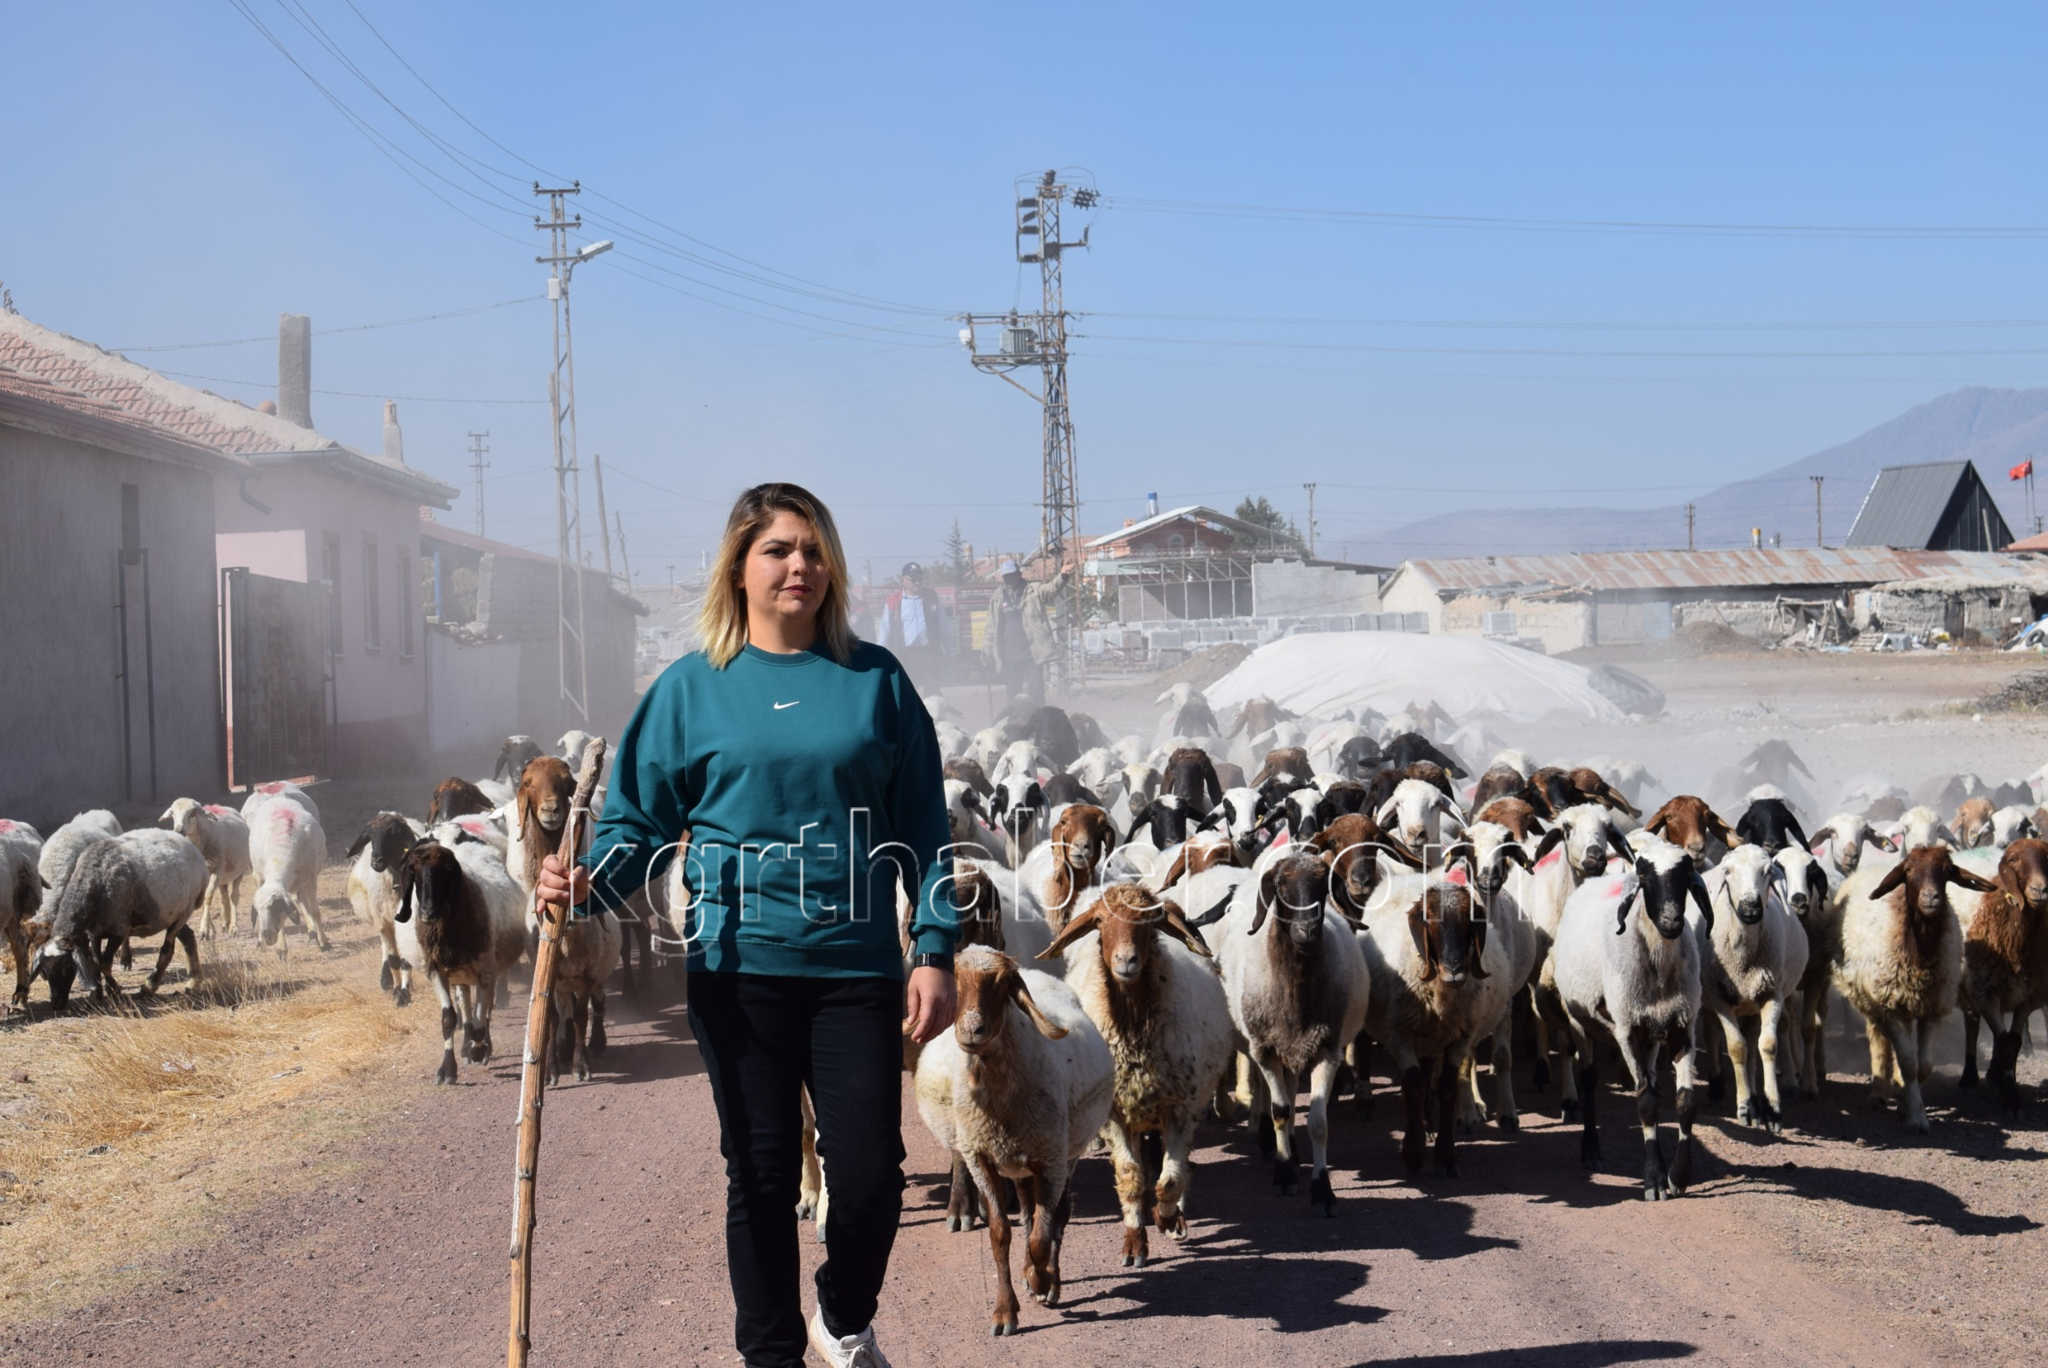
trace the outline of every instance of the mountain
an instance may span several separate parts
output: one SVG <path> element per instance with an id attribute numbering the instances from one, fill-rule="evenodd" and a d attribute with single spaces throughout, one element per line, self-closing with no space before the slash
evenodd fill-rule
<path id="1" fill-rule="evenodd" d="M 1960 459 L 1973 460 L 2017 537 L 2032 533 L 2023 485 L 2007 480 L 2008 467 L 2048 450 L 2048 388 L 2002 389 L 1971 387 L 1936 398 L 1839 445 L 1749 479 L 1726 484 L 1695 498 L 1694 543 L 1701 548 L 1747 546 L 1753 526 L 1768 540 L 1775 531 L 1792 547 L 1813 545 L 1814 509 L 1811 475 L 1823 476 L 1824 534 L 1828 545 L 1839 545 L 1847 535 L 1877 472 L 1885 466 Z M 1472 509 L 1432 517 L 1388 531 L 1352 554 L 1355 560 L 1392 566 L 1409 557 L 1682 547 L 1686 544 L 1683 502 L 1659 508 L 1622 510 L 1601 507 Z"/>

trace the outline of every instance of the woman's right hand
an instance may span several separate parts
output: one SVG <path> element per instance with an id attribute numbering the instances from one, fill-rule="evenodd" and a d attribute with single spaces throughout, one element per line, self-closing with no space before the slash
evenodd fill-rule
<path id="1" fill-rule="evenodd" d="M 550 854 L 543 859 L 535 887 L 535 899 L 540 906 L 564 914 L 570 906 L 585 901 L 589 894 L 589 871 L 581 866 L 566 867 L 558 855 Z"/>

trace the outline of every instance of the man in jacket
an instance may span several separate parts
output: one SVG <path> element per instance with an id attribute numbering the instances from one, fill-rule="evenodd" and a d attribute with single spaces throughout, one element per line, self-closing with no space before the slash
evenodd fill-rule
<path id="1" fill-rule="evenodd" d="M 992 661 L 1009 697 L 1025 697 L 1036 706 L 1044 702 L 1044 669 L 1056 656 L 1058 647 L 1050 612 L 1066 586 L 1065 573 L 1029 587 L 1014 560 L 1005 559 L 999 567 L 1001 582 L 990 603 L 988 642 Z"/>
<path id="2" fill-rule="evenodd" d="M 914 681 L 931 688 L 942 682 L 936 678 L 941 622 L 941 605 L 937 593 L 927 585 L 922 565 L 913 561 L 903 566 L 898 587 L 887 596 L 881 615 L 881 643 L 896 655 Z"/>

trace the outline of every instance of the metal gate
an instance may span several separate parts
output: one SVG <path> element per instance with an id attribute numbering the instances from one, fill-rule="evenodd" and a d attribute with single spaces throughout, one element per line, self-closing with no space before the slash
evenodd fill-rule
<path id="1" fill-rule="evenodd" d="M 276 779 L 297 779 L 325 774 L 328 761 L 329 718 L 327 701 L 329 664 L 326 643 L 328 587 L 256 575 L 244 566 L 222 570 L 223 638 L 226 750 L 231 789 Z"/>

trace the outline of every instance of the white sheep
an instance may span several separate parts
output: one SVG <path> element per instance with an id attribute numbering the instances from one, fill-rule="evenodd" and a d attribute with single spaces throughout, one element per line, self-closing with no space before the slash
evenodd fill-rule
<path id="1" fill-rule="evenodd" d="M 1907 1130 L 1924 1134 L 1930 1129 L 1921 1090 L 1932 1069 L 1932 1033 L 1937 1024 L 1957 1007 L 1961 968 L 1961 930 L 1947 891 L 1950 884 L 1984 894 L 1996 885 L 1959 865 L 1947 846 L 1928 844 L 1909 849 L 1903 859 L 1865 864 L 1836 889 L 1831 900 L 1841 917 L 1840 942 L 1833 968 L 1834 987 L 1866 1019 L 1874 1097 L 1884 1100 L 1895 1083 L 1903 1088 L 1902 1117 Z"/>
<path id="2" fill-rule="evenodd" d="M 1709 902 L 1719 913 L 1710 922 L 1694 909 L 1687 919 L 1698 942 L 1702 967 L 1702 1002 L 1719 1019 L 1734 1076 L 1738 1120 L 1780 1134 L 1782 1126 L 1778 1052 L 1788 996 L 1797 992 L 1810 956 L 1806 929 L 1788 907 L 1789 879 L 1785 866 L 1754 844 L 1738 847 L 1703 877 Z M 1754 1097 L 1749 1068 L 1752 1024 L 1760 1063 L 1763 1100 Z M 1803 855 L 1794 845 L 1779 852 Z"/>
<path id="3" fill-rule="evenodd" d="M 1824 856 L 1832 867 L 1832 873 L 1837 881 L 1856 871 L 1860 862 L 1863 844 L 1868 843 L 1895 854 L 1897 850 L 1887 837 L 1880 836 L 1861 813 L 1844 811 L 1831 818 L 1809 837 L 1815 854 Z"/>
<path id="4" fill-rule="evenodd" d="M 1461 1117 L 1476 1125 L 1487 1099 L 1480 1093 L 1474 1058 L 1478 1040 L 1491 1041 L 1492 1117 L 1505 1132 L 1520 1129 L 1513 1079 L 1514 1000 L 1526 991 L 1536 972 L 1541 946 L 1527 908 L 1535 880 L 1533 859 L 1506 827 L 1494 822 L 1475 822 L 1464 833 L 1472 848 L 1470 878 L 1475 902 L 1485 921 L 1488 953 L 1498 950 L 1505 972 L 1492 972 L 1482 981 L 1479 1005 L 1480 1027 L 1466 1051 L 1462 1066 L 1472 1085 L 1461 1097 Z"/>
<path id="5" fill-rule="evenodd" d="M 1992 817 L 1992 832 L 1989 845 L 2002 848 L 2019 839 L 2041 835 L 2034 827 L 2034 814 L 2032 810 L 2018 805 L 2008 805 L 1995 810 Z"/>
<path id="6" fill-rule="evenodd" d="M 292 802 L 274 801 L 259 807 L 251 827 L 252 858 L 258 885 L 251 904 L 256 931 L 262 945 L 277 944 L 280 956 L 285 954 L 284 930 L 287 920 L 296 920 L 308 929 L 319 949 L 328 950 L 330 942 L 320 920 L 317 881 L 326 856 L 326 836 L 317 816 Z"/>
<path id="7" fill-rule="evenodd" d="M 253 785 L 240 810 L 243 817 L 254 830 L 256 814 L 265 806 L 274 801 L 282 800 L 295 803 L 316 817 L 319 815 L 317 803 L 306 790 L 295 782 L 280 780 Z"/>
<path id="8" fill-rule="evenodd" d="M 1840 916 L 1830 897 L 1829 862 L 1795 846 L 1786 846 L 1773 857 L 1782 874 L 1783 895 L 1792 914 L 1804 933 L 1807 947 L 1806 966 L 1786 1004 L 1793 1020 L 1791 1065 L 1795 1085 L 1804 1096 L 1815 1099 L 1826 1076 L 1825 1033 L 1833 959 L 1839 946 Z"/>
<path id="9" fill-rule="evenodd" d="M 352 860 L 345 889 L 354 913 L 377 931 L 385 949 L 380 969 L 380 989 L 394 993 L 394 1006 L 409 1006 L 412 964 L 399 953 L 396 918 L 399 905 L 398 874 L 406 853 L 428 833 L 425 825 L 403 814 L 387 810 L 373 815 L 345 853 Z M 460 830 L 456 821 L 441 825 Z"/>
<path id="10" fill-rule="evenodd" d="M 27 924 L 41 906 L 43 888 L 37 865 L 44 844 L 38 831 L 28 823 L 0 818 L 0 936 L 4 936 L 12 956 L 16 982 L 11 1002 L 13 1009 L 26 1010 L 29 976 L 29 954 Z"/>
<path id="11" fill-rule="evenodd" d="M 130 940 L 163 934 L 157 965 L 140 991 L 144 996 L 157 992 L 177 946 L 184 946 L 189 972 L 197 980 L 196 940 L 188 924 L 205 894 L 208 877 L 204 859 L 190 841 L 175 833 L 150 827 L 89 843 L 69 871 L 60 894 L 47 901 L 30 924 L 29 939 L 35 951 L 30 977 L 41 974 L 50 980 L 53 1006 L 60 1009 L 67 1003 L 74 971 L 95 998 L 105 999 L 113 989 L 111 971 L 114 952 Z"/>
<path id="12" fill-rule="evenodd" d="M 1925 845 L 1940 844 L 1953 849 L 1960 848 L 1961 843 L 1949 825 L 1934 808 L 1923 805 L 1908 808 L 1899 819 L 1900 830 L 1897 845 L 1900 850 L 1909 851 Z"/>
<path id="13" fill-rule="evenodd" d="M 1454 800 L 1434 785 L 1420 779 L 1402 779 L 1373 818 L 1380 830 L 1397 837 L 1411 850 L 1419 854 L 1432 847 L 1439 847 L 1464 829 L 1465 818 Z"/>
<path id="14" fill-rule="evenodd" d="M 1614 813 L 1600 805 L 1588 803 L 1566 808 L 1558 817 L 1558 825 L 1544 835 L 1531 853 L 1535 866 L 1522 906 L 1537 941 L 1537 970 L 1529 989 L 1535 1031 L 1536 1079 L 1539 1090 L 1548 1085 L 1553 1050 L 1562 1055 L 1571 1051 L 1571 1033 L 1556 989 L 1552 951 L 1568 898 L 1584 881 L 1606 871 L 1611 857 L 1626 861 L 1630 854 L 1629 838 L 1614 825 Z M 1558 1070 L 1562 1120 L 1578 1119 L 1579 1096 L 1575 1065 L 1566 1058 Z"/>
<path id="15" fill-rule="evenodd" d="M 992 785 L 1001 786 L 1006 777 L 1013 775 L 1023 776 L 1027 781 L 1037 782 L 1047 770 L 1036 742 L 1026 739 L 1020 739 L 1009 743 L 1002 751 L 988 772 Z"/>
<path id="16" fill-rule="evenodd" d="M 233 935 L 242 885 L 252 872 L 249 825 L 239 813 L 226 806 L 203 804 L 194 799 L 182 797 L 174 801 L 158 821 L 192 841 L 208 864 L 209 880 L 206 901 L 197 920 L 197 935 L 211 939 L 217 909 L 224 933 Z"/>
<path id="17" fill-rule="evenodd" d="M 981 945 L 960 951 L 955 966 L 959 1005 L 953 1029 L 925 1045 L 915 1070 L 914 1091 L 920 1116 L 936 1141 L 961 1160 L 978 1189 L 987 1218 L 998 1287 L 991 1328 L 997 1336 L 1016 1332 L 1019 1305 L 1009 1272 L 1010 1224 L 999 1179 L 1015 1180 L 1029 1221 L 1027 1282 L 1042 1304 L 1056 1306 L 1060 1295 L 1059 1249 L 1071 1202 L 1069 1186 L 1074 1167 L 1109 1118 L 1114 1069 L 1109 1050 L 1074 991 L 1054 976 L 1021 967 L 1011 956 Z"/>
<path id="18" fill-rule="evenodd" d="M 1295 1089 L 1305 1072 L 1309 1082 L 1308 1128 L 1313 1154 L 1310 1202 L 1334 1216 L 1335 1196 L 1328 1178 L 1328 1106 L 1346 1048 L 1362 1029 L 1368 1006 L 1370 979 L 1358 942 L 1343 917 L 1329 907 L 1330 872 L 1321 859 L 1291 845 L 1242 885 L 1213 938 L 1238 1043 L 1252 1061 L 1252 1120 L 1266 1149 L 1269 1123 L 1276 1185 L 1282 1193 L 1293 1192 L 1299 1173 L 1291 1151 Z"/>
<path id="19" fill-rule="evenodd" d="M 1510 970 L 1502 947 L 1490 941 L 1485 915 L 1476 907 L 1461 867 L 1456 878 L 1440 872 L 1389 879 L 1368 909 L 1364 926 L 1355 934 L 1371 979 L 1364 1030 L 1392 1055 L 1405 1106 L 1403 1163 L 1412 1175 L 1424 1165 L 1427 1095 L 1435 1091 L 1437 1131 L 1434 1161 L 1438 1173 L 1456 1175 L 1455 1135 L 1460 1067 L 1476 1038 L 1497 1024 L 1487 1017 L 1486 984 L 1491 977 L 1507 978 Z"/>
<path id="20" fill-rule="evenodd" d="M 1131 883 L 1109 886 L 1061 931 L 1040 959 L 1065 955 L 1065 978 L 1107 1044 L 1115 1066 L 1108 1134 L 1114 1161 L 1117 1193 L 1123 1216 L 1123 1265 L 1142 1267 L 1150 1256 L 1144 1222 L 1148 1184 L 1158 1228 L 1175 1240 L 1186 1239 L 1185 1203 L 1190 1181 L 1188 1155 L 1197 1122 L 1206 1109 L 1233 1048 L 1231 1021 L 1224 992 L 1202 939 L 1186 923 L 1179 907 Z M 1161 1135 L 1164 1156 L 1157 1175 L 1148 1173 L 1140 1138 L 1149 1131 Z"/>
<path id="21" fill-rule="evenodd" d="M 1583 1123 L 1580 1160 L 1592 1166 L 1602 1157 L 1596 1116 L 1600 1096 L 1596 1036 L 1608 1036 L 1618 1046 L 1629 1071 L 1644 1145 L 1643 1197 L 1651 1201 L 1682 1194 L 1691 1179 L 1693 1127 L 1697 1104 L 1694 1044 L 1702 994 L 1699 940 L 1687 932 L 1686 905 L 1689 898 L 1710 924 L 1714 918 L 1701 877 L 1684 848 L 1646 839 L 1629 866 L 1586 882 L 1568 900 L 1552 952 L 1557 989 L 1577 1043 Z M 1678 1142 L 1667 1170 L 1657 1132 L 1657 1075 L 1660 1056 L 1669 1054 L 1676 1071 Z"/>

